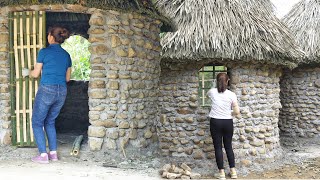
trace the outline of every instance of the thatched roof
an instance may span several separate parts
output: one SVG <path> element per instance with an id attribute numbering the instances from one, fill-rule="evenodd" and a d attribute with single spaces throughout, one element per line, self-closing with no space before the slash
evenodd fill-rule
<path id="1" fill-rule="evenodd" d="M 86 7 L 90 7 L 108 10 L 114 10 L 130 12 L 134 11 L 135 12 L 146 14 L 156 19 L 160 19 L 164 22 L 166 26 L 170 27 L 171 26 L 167 18 L 165 18 L 159 14 L 159 13 L 153 4 L 151 0 L 0 0 L 0 7 L 2 7 L 10 5 L 27 5 L 48 4 L 46 5 L 53 4 L 78 4 Z"/>
<path id="2" fill-rule="evenodd" d="M 273 6 L 270 0 L 175 0 L 158 0 L 156 5 L 160 11 L 170 18 L 174 20 L 177 31 L 172 33 L 166 33 L 162 39 L 163 51 L 163 56 L 165 60 L 172 61 L 178 61 L 197 60 L 211 58 L 220 58 L 237 61 L 249 61 L 253 60 L 268 63 L 283 65 L 291 67 L 295 67 L 298 60 L 303 54 L 298 48 L 288 30 L 277 17 L 273 14 Z"/>
<path id="3" fill-rule="evenodd" d="M 320 63 L 320 0 L 302 0 L 294 6 L 290 12 L 283 18 L 283 22 L 290 28 L 296 41 L 305 53 L 306 57 L 303 62 L 307 64 L 312 63 Z"/>

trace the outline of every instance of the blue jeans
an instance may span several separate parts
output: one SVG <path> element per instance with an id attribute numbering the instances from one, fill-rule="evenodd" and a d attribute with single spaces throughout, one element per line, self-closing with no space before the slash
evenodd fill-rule
<path id="1" fill-rule="evenodd" d="M 34 103 L 34 107 L 32 117 L 32 126 L 34 135 L 38 149 L 40 153 L 46 153 L 46 141 L 44 131 L 45 130 L 47 137 L 50 151 L 56 151 L 57 149 L 56 131 L 55 126 L 55 121 L 60 112 L 61 109 L 65 101 L 67 93 L 67 87 L 63 85 L 40 85 L 36 95 Z"/>

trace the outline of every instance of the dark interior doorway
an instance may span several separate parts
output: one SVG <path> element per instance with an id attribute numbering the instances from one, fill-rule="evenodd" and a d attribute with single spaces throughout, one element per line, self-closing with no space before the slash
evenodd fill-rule
<path id="1" fill-rule="evenodd" d="M 65 103 L 58 116 L 56 122 L 56 126 L 57 134 L 83 135 L 87 134 L 89 124 L 90 126 L 88 112 L 89 114 L 88 97 L 88 81 L 71 80 L 68 84 L 68 92 L 67 97 Z M 88 31 L 89 27 L 90 27 L 89 23 L 90 15 L 88 14 L 77 13 L 55 12 L 48 12 L 46 15 L 47 20 L 46 22 L 47 30 L 50 26 L 57 25 L 62 25 L 66 27 L 70 31 L 71 35 L 79 35 L 87 39 L 89 38 Z"/>
<path id="2" fill-rule="evenodd" d="M 71 80 L 68 84 L 68 92 L 66 100 L 64 105 L 60 112 L 60 113 L 56 121 L 56 127 L 57 133 L 86 134 L 89 124 L 90 126 L 88 114 L 89 110 L 88 101 L 88 81 L 77 81 Z"/>

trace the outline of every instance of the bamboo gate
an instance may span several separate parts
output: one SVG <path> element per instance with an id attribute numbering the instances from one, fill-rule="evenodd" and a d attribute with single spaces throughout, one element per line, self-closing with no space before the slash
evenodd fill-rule
<path id="1" fill-rule="evenodd" d="M 12 144 L 18 146 L 34 146 L 35 144 L 32 128 L 32 117 L 33 103 L 39 84 L 39 78 L 35 79 L 27 77 L 23 78 L 22 75 L 22 68 L 33 69 L 37 59 L 37 55 L 40 49 L 46 46 L 46 28 L 45 21 L 46 23 L 45 12 L 41 11 L 26 11 L 22 12 L 9 12 L 9 40 L 10 78 L 11 111 L 12 131 Z"/>

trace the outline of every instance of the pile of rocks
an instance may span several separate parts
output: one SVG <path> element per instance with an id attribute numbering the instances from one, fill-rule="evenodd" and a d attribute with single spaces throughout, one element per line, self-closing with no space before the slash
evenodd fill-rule
<path id="1" fill-rule="evenodd" d="M 159 171 L 162 177 L 162 178 L 173 179 L 198 179 L 202 176 L 198 173 L 193 173 L 191 172 L 191 168 L 185 163 L 183 163 L 179 166 L 178 166 L 174 164 L 165 164 L 160 171 Z"/>

